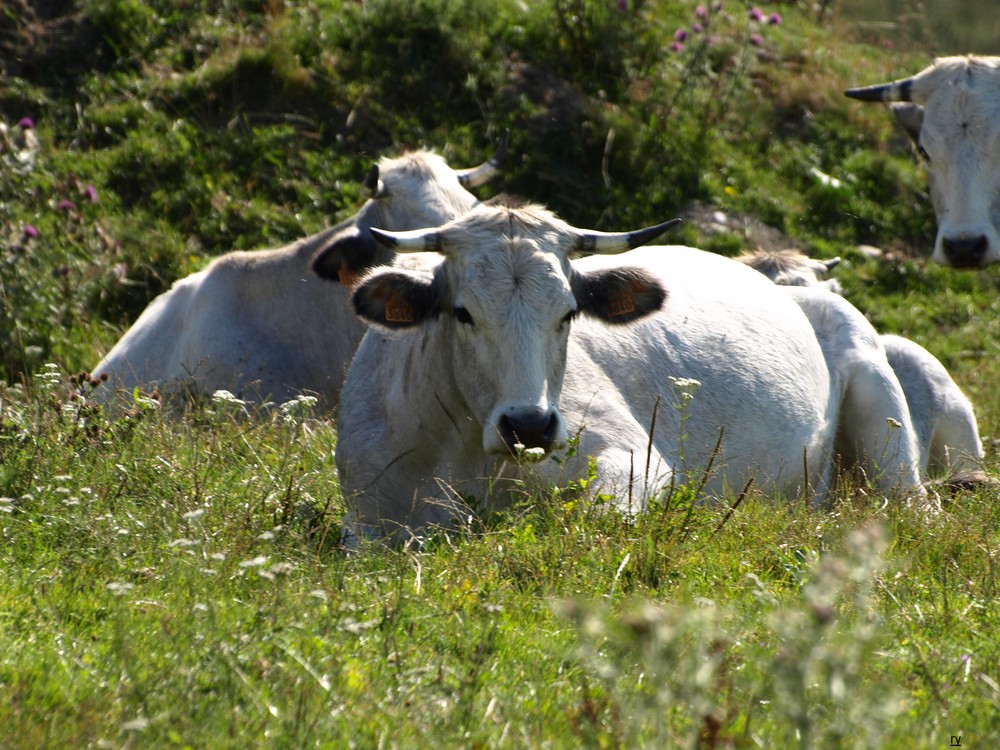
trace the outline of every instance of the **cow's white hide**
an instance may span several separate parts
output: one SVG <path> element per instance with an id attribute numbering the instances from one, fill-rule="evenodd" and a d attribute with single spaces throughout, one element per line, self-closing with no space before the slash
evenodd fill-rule
<path id="1" fill-rule="evenodd" d="M 106 381 L 93 394 L 97 401 L 111 404 L 117 396 L 127 402 L 133 389 L 158 390 L 171 400 L 183 395 L 209 395 L 224 389 L 245 400 L 283 402 L 302 394 L 317 396 L 326 408 L 336 405 L 345 371 L 366 328 L 350 311 L 348 286 L 365 268 L 390 261 L 393 254 L 373 241 L 369 228 L 410 229 L 437 225 L 469 210 L 478 200 L 460 184 L 474 170 L 453 170 L 441 156 L 429 151 L 418 151 L 381 160 L 369 187 L 373 194 L 355 215 L 336 226 L 278 249 L 230 252 L 212 261 L 206 268 L 176 282 L 170 289 L 153 300 L 130 328 L 92 371 L 92 378 Z M 494 172 L 477 172 L 475 185 Z M 321 265 L 326 281 L 312 269 L 314 262 Z"/>
<path id="2" fill-rule="evenodd" d="M 879 491 L 921 494 L 917 448 L 904 397 L 873 331 L 846 342 L 804 314 L 801 303 L 751 269 L 707 252 L 676 246 L 638 249 L 615 257 L 595 256 L 568 263 L 564 239 L 573 230 L 544 211 L 531 214 L 543 227 L 529 234 L 518 229 L 523 215 L 512 209 L 506 218 L 483 206 L 441 230 L 446 257 L 430 274 L 398 276 L 390 269 L 377 269 L 359 287 L 365 312 L 400 308 L 400 294 L 437 309 L 434 315 L 415 314 L 409 327 L 368 331 L 348 372 L 338 418 L 337 466 L 349 512 L 344 523 L 351 534 L 404 537 L 437 525 L 450 526 L 469 513 L 468 499 L 507 504 L 526 478 L 501 442 L 489 440 L 495 415 L 514 403 L 558 415 L 561 435 L 580 438 L 573 457 L 561 457 L 562 436 L 533 451 L 550 455 L 530 472 L 544 482 L 586 477 L 588 457 L 596 458 L 598 477 L 588 490 L 613 493 L 623 510 L 637 510 L 672 481 L 700 483 L 710 462 L 705 493 L 719 496 L 754 477 L 760 487 L 794 498 L 807 490 L 821 497 L 831 483 L 835 448 L 849 451 Z M 623 326 L 580 315 L 566 335 L 560 333 L 567 310 L 609 302 L 579 295 L 580 278 L 625 268 L 657 281 L 667 293 L 662 308 Z M 861 330 L 864 318 L 840 298 L 830 295 L 848 309 L 836 312 Z M 847 346 L 847 357 L 829 356 L 836 346 Z M 521 294 L 523 279 L 530 279 L 531 295 Z"/>

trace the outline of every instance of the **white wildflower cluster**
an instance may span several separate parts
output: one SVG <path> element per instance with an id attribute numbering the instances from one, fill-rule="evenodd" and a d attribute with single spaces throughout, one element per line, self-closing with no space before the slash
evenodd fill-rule
<path id="1" fill-rule="evenodd" d="M 229 390 L 219 389 L 212 394 L 211 399 L 214 414 L 221 416 L 227 415 L 232 416 L 243 416 L 247 415 L 247 402 L 237 397 Z"/>
<path id="2" fill-rule="evenodd" d="M 670 376 L 668 378 L 677 393 L 681 403 L 684 404 L 689 403 L 694 397 L 696 391 L 701 386 L 701 382 L 692 378 L 681 378 Z"/>
<path id="3" fill-rule="evenodd" d="M 515 443 L 514 448 L 515 454 L 519 460 L 529 463 L 538 463 L 546 457 L 546 453 L 545 449 L 538 447 L 526 448 L 522 443 Z"/>
<path id="4" fill-rule="evenodd" d="M 294 398 L 282 404 L 279 408 L 280 413 L 284 422 L 289 423 L 297 423 L 308 417 L 313 411 L 319 402 L 317 397 L 305 395 L 299 395 Z"/>

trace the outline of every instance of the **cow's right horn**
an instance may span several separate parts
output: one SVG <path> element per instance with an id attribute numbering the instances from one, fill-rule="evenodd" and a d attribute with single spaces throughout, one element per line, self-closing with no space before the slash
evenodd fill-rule
<path id="1" fill-rule="evenodd" d="M 466 188 L 475 187 L 484 184 L 498 174 L 502 160 L 505 156 L 509 141 L 509 130 L 505 130 L 499 141 L 496 150 L 491 158 L 479 166 L 466 169 L 456 170 L 457 177 L 461 185 Z"/>
<path id="2" fill-rule="evenodd" d="M 888 83 L 849 89 L 844 92 L 846 96 L 864 101 L 899 102 L 908 102 L 912 101 L 913 76 Z"/>
<path id="3" fill-rule="evenodd" d="M 593 230 L 583 231 L 579 230 L 574 250 L 584 253 L 613 254 L 618 254 L 645 244 L 669 229 L 681 223 L 681 219 L 672 219 L 666 222 L 630 232 L 601 232 Z"/>
<path id="4" fill-rule="evenodd" d="M 405 231 L 389 231 L 372 227 L 370 231 L 377 241 L 386 247 L 401 253 L 410 253 L 430 251 L 437 252 L 442 252 L 442 239 L 441 232 L 437 229 L 421 229 Z"/>

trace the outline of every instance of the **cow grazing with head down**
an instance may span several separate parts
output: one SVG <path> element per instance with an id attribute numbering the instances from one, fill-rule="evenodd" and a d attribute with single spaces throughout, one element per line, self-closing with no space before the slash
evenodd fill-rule
<path id="1" fill-rule="evenodd" d="M 920 450 L 920 465 L 925 477 L 931 477 L 946 474 L 951 477 L 966 478 L 977 476 L 984 454 L 973 407 L 941 362 L 923 347 L 908 339 L 894 335 L 881 335 L 880 340 L 888 360 L 904 392 Z M 839 293 L 841 288 L 829 286 L 830 279 L 825 278 L 829 262 L 817 261 L 795 251 L 782 251 L 780 263 L 773 262 L 773 254 L 762 252 L 741 255 L 736 259 L 759 271 L 779 285 L 809 286 Z"/>
<path id="2" fill-rule="evenodd" d="M 920 493 L 917 451 L 903 395 L 874 335 L 854 341 L 843 358 L 829 363 L 811 324 L 797 304 L 763 276 L 731 260 L 686 247 L 644 248 L 623 252 L 662 231 L 667 225 L 619 235 L 576 230 L 538 206 L 482 205 L 439 229 L 409 232 L 372 231 L 399 252 L 435 251 L 439 262 L 418 271 L 392 267 L 375 268 L 353 291 L 354 308 L 373 326 L 362 341 L 346 379 L 338 415 L 337 466 L 349 511 L 344 521 L 348 535 L 406 537 L 468 517 L 470 497 L 502 506 L 525 478 L 516 456 L 534 454 L 549 457 L 534 465 L 529 475 L 544 482 L 587 476 L 589 456 L 595 458 L 599 478 L 587 490 L 614 493 L 624 511 L 638 510 L 671 482 L 698 482 L 712 464 L 704 491 L 717 497 L 755 477 L 759 486 L 797 497 L 808 488 L 821 496 L 829 486 L 836 449 L 850 450 L 880 490 Z M 561 455 L 570 438 L 579 438 L 573 455 Z M 570 261 L 574 251 L 598 254 Z"/>
<path id="3" fill-rule="evenodd" d="M 394 254 L 372 239 L 372 226 L 402 230 L 437 225 L 469 211 L 478 201 L 466 188 L 480 185 L 497 173 L 507 142 L 505 134 L 495 155 L 481 166 L 455 171 L 435 152 L 418 151 L 380 160 L 363 183 L 368 199 L 355 215 L 331 228 L 278 249 L 224 254 L 202 270 L 181 280 L 151 302 L 129 330 L 93 370 L 92 377 L 107 380 L 93 394 L 100 402 L 112 402 L 116 393 L 155 388 L 168 395 L 210 395 L 221 389 L 247 400 L 283 402 L 302 394 L 317 396 L 326 408 L 336 405 L 345 372 L 366 328 L 352 313 L 348 300 L 351 285 L 367 268 L 391 261 Z M 309 319 L 322 323 L 308 326 Z"/>
<path id="4" fill-rule="evenodd" d="M 938 230 L 932 257 L 937 263 L 962 268 L 978 268 L 1000 261 L 1000 197 L 1000 57 L 969 56 L 942 57 L 916 75 L 888 83 L 846 90 L 846 95 L 859 100 L 891 103 L 893 114 L 912 139 L 927 171 Z"/>

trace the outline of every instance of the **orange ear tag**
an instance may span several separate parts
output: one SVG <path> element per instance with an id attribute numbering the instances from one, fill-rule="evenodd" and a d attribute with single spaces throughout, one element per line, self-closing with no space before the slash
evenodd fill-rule
<path id="1" fill-rule="evenodd" d="M 414 308 L 394 294 L 385 304 L 385 318 L 387 322 L 398 323 L 413 323 L 415 320 Z"/>
<path id="2" fill-rule="evenodd" d="M 338 271 L 338 276 L 340 283 L 346 287 L 353 287 L 358 282 L 361 277 L 361 275 L 341 265 Z"/>
<path id="3" fill-rule="evenodd" d="M 632 293 L 627 293 L 609 302 L 608 308 L 610 316 L 615 317 L 629 314 L 635 312 L 635 305 Z"/>

